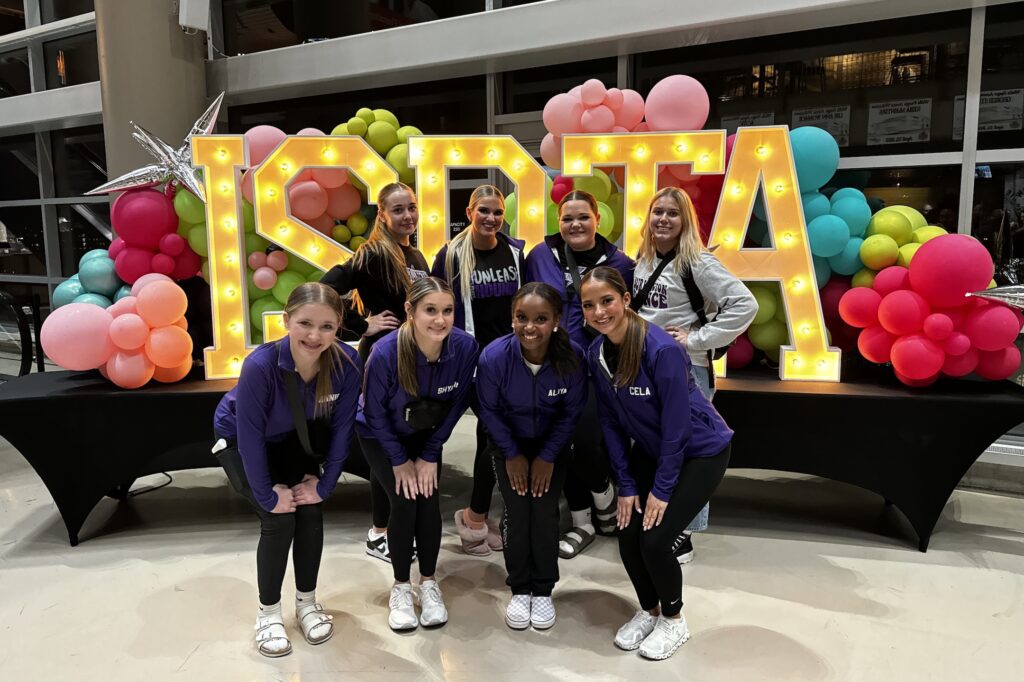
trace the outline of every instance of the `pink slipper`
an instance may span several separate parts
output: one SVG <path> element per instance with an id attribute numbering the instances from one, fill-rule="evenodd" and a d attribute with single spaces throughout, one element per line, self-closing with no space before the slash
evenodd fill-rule
<path id="1" fill-rule="evenodd" d="M 486 525 L 483 528 L 477 529 L 470 528 L 465 522 L 463 516 L 464 510 L 461 509 L 455 512 L 454 519 L 457 531 L 462 543 L 463 550 L 467 555 L 476 556 L 486 556 L 490 554 L 491 550 L 487 542 L 488 538 L 489 530 Z"/>
<path id="2" fill-rule="evenodd" d="M 498 522 L 490 519 L 487 519 L 486 523 L 488 531 L 486 542 L 491 551 L 500 552 L 504 550 L 504 545 Z"/>

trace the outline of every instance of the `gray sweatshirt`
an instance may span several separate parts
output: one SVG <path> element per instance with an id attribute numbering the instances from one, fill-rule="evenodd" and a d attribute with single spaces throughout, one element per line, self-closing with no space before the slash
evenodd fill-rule
<path id="1" fill-rule="evenodd" d="M 758 310 L 756 299 L 742 282 L 729 272 L 712 253 L 705 251 L 692 270 L 692 275 L 705 300 L 705 310 L 709 323 L 702 327 L 691 305 L 680 274 L 675 271 L 674 264 L 666 266 L 651 290 L 645 304 L 638 312 L 642 318 L 662 328 L 674 326 L 688 330 L 687 350 L 694 365 L 707 366 L 707 350 L 725 347 L 746 330 L 751 323 Z M 652 268 L 638 261 L 634 272 L 633 295 L 641 291 L 658 263 L 654 263 Z"/>

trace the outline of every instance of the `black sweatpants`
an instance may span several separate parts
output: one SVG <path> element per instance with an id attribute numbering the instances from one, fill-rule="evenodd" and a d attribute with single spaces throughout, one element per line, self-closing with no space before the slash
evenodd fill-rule
<path id="1" fill-rule="evenodd" d="M 564 490 L 570 511 L 580 511 L 590 509 L 593 503 L 592 493 L 600 493 L 606 491 L 609 481 L 610 467 L 603 440 L 598 413 L 596 393 L 588 381 L 588 399 L 579 419 L 573 439 L 574 449 L 572 462 L 566 479 Z"/>
<path id="2" fill-rule="evenodd" d="M 488 446 L 489 437 L 480 415 L 474 384 L 474 390 L 470 405 L 477 418 L 476 433 L 476 446 L 473 470 L 473 482 L 469 508 L 475 513 L 482 515 L 487 515 L 490 509 L 492 497 L 496 482 L 494 471 Z"/>
<path id="3" fill-rule="evenodd" d="M 676 487 L 667 505 L 661 524 L 647 531 L 643 531 L 643 515 L 633 510 L 628 526 L 618 532 L 620 556 L 637 595 L 641 608 L 648 611 L 660 605 L 662 613 L 668 617 L 676 616 L 682 608 L 682 582 L 681 569 L 674 553 L 683 530 L 708 501 L 724 476 L 729 461 L 731 446 L 727 445 L 722 451 L 712 457 L 695 457 L 684 460 Z M 634 445 L 628 460 L 629 470 L 637 484 L 640 506 L 645 507 L 655 477 L 656 461 Z"/>
<path id="4" fill-rule="evenodd" d="M 504 502 L 504 511 L 501 521 L 502 538 L 505 545 L 504 558 L 508 576 L 506 582 L 514 595 L 550 596 L 558 579 L 559 497 L 571 460 L 571 453 L 568 449 L 559 454 L 556 459 L 548 492 L 538 498 L 529 491 L 521 496 L 513 490 L 508 475 L 504 455 L 489 438 L 486 452 L 492 462 L 495 477 Z M 522 453 L 532 462 L 543 443 L 534 442 L 529 444 L 520 443 Z"/>
<path id="5" fill-rule="evenodd" d="M 390 510 L 390 505 L 388 496 L 381 484 L 371 470 L 369 476 L 371 508 L 373 525 L 378 528 L 387 528 L 389 524 Z M 374 337 L 362 337 L 358 345 L 358 353 L 364 366 L 375 342 L 385 334 L 381 334 Z M 354 445 L 359 441 L 353 436 Z"/>
<path id="6" fill-rule="evenodd" d="M 389 528 L 389 545 L 395 582 L 409 582 L 413 550 L 413 540 L 415 539 L 418 564 L 421 576 L 434 576 L 441 540 L 440 494 L 437 488 L 429 498 L 418 494 L 415 500 L 410 500 L 395 491 L 396 482 L 391 462 L 379 441 L 360 436 L 359 440 L 369 465 L 385 490 L 390 503 L 392 524 Z M 422 450 L 422 444 L 429 433 L 420 437 L 414 435 L 401 440 L 410 460 L 415 461 Z M 438 475 L 442 463 L 438 460 Z"/>

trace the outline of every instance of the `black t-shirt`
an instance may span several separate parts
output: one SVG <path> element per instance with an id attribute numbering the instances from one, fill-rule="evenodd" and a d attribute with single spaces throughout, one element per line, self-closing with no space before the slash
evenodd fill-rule
<path id="1" fill-rule="evenodd" d="M 619 358 L 619 348 L 606 337 L 605 338 L 602 344 L 602 352 L 605 363 L 610 373 L 613 377 L 617 371 Z"/>
<path id="2" fill-rule="evenodd" d="M 481 348 L 498 338 L 509 333 L 511 329 L 511 301 L 518 288 L 518 264 L 511 248 L 500 240 L 495 248 L 488 250 L 474 249 L 475 265 L 471 278 L 472 296 L 472 308 L 474 335 Z"/>

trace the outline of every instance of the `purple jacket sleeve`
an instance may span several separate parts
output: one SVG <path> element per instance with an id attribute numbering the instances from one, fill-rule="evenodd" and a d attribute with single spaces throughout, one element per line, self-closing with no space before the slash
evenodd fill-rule
<path id="1" fill-rule="evenodd" d="M 475 340 L 470 339 L 465 355 L 461 361 L 465 363 L 458 375 L 458 387 L 454 392 L 451 401 L 451 407 L 448 414 L 444 420 L 425 442 L 421 456 L 426 462 L 437 462 L 441 455 L 444 443 L 448 440 L 455 426 L 469 405 L 472 388 L 473 377 L 476 370 L 478 351 Z"/>
<path id="2" fill-rule="evenodd" d="M 692 432 L 686 362 L 683 349 L 678 347 L 665 347 L 656 354 L 654 376 L 662 407 L 661 424 L 661 448 L 658 458 L 652 494 L 660 500 L 668 502 L 676 486 L 685 455 L 685 449 Z"/>
<path id="3" fill-rule="evenodd" d="M 370 354 L 364 371 L 363 396 L 363 414 L 367 427 L 371 430 L 373 438 L 379 442 L 387 454 L 392 466 L 398 466 L 407 461 L 408 457 L 392 426 L 389 406 L 392 396 L 402 388 L 398 385 L 397 367 L 388 366 L 389 360 L 374 350 Z"/>
<path id="4" fill-rule="evenodd" d="M 569 382 L 566 402 L 561 415 L 551 424 L 550 431 L 546 436 L 545 447 L 537 454 L 541 459 L 553 463 L 559 453 L 563 450 L 574 434 L 578 421 L 587 401 L 587 373 L 586 364 L 581 357 L 579 366 Z"/>
<path id="5" fill-rule="evenodd" d="M 601 427 L 608 453 L 611 471 L 619 486 L 618 495 L 625 497 L 637 495 L 637 486 L 628 469 L 628 458 L 630 439 L 619 422 L 616 411 L 608 402 L 614 399 L 613 393 L 615 389 L 609 385 L 603 385 L 595 387 L 598 392 L 598 412 L 601 423 Z M 608 382 L 602 377 L 593 377 L 594 382 Z"/>
<path id="6" fill-rule="evenodd" d="M 246 475 L 256 501 L 265 511 L 272 511 L 279 499 L 271 481 L 266 452 L 265 430 L 273 392 L 272 382 L 265 369 L 254 362 L 245 362 L 240 374 L 236 396 L 236 417 L 237 443 Z"/>
<path id="7" fill-rule="evenodd" d="M 339 395 L 334 404 L 331 415 L 331 443 L 317 490 L 320 497 L 325 500 L 336 486 L 349 452 L 360 387 L 360 368 L 351 364 L 343 357 L 342 362 L 343 368 L 339 390 Z"/>
<path id="8" fill-rule="evenodd" d="M 520 454 L 512 432 L 504 420 L 500 408 L 500 400 L 501 390 L 495 370 L 490 363 L 481 362 L 478 366 L 476 381 L 476 387 L 480 410 L 480 417 L 484 424 L 490 437 L 499 448 L 506 459 L 514 457 Z"/>

